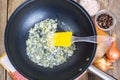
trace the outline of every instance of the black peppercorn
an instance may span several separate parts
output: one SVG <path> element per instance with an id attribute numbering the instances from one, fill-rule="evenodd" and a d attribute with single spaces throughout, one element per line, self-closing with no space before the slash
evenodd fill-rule
<path id="1" fill-rule="evenodd" d="M 106 13 L 99 15 L 97 19 L 97 23 L 101 28 L 106 29 L 113 25 L 113 18 L 108 14 L 104 14 Z"/>

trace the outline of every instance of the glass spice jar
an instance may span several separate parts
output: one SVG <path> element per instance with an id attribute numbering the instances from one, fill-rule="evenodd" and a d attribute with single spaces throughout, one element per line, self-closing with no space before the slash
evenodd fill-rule
<path id="1" fill-rule="evenodd" d="M 104 31 L 109 31 L 115 27 L 116 21 L 115 16 L 112 14 L 113 13 L 107 10 L 102 10 L 98 12 L 95 16 L 95 23 L 99 29 L 103 30 Z"/>

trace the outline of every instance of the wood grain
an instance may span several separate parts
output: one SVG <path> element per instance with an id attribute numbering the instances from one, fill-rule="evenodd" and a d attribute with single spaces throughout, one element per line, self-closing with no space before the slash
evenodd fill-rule
<path id="1" fill-rule="evenodd" d="M 6 24 L 7 18 L 7 0 L 0 0 L 0 53 L 1 53 L 5 52 L 4 45 L 4 32 Z"/>
<path id="2" fill-rule="evenodd" d="M 7 19 L 9 19 L 9 18 L 15 9 L 26 0 L 0 0 L 0 53 L 3 53 L 5 51 L 4 46 L 4 32 Z M 101 5 L 101 9 L 106 9 L 111 11 L 115 16 L 117 20 L 117 23 L 115 27 L 112 31 L 112 33 L 118 34 L 117 35 L 117 45 L 120 50 L 120 35 L 119 37 L 120 31 L 120 26 L 119 28 L 120 22 L 120 0 L 97 0 L 100 4 Z M 117 61 L 113 64 L 114 68 L 113 70 L 108 70 L 107 73 L 113 76 L 119 80 L 120 80 L 120 60 Z M 80 76 L 79 80 L 101 80 L 101 79 L 94 75 L 90 73 L 86 73 L 81 77 Z M 12 78 L 7 74 L 6 76 L 6 73 L 4 69 L 0 66 L 0 80 L 12 80 Z M 79 2 L 79 0 L 75 0 L 78 2 Z"/>
<path id="3" fill-rule="evenodd" d="M 7 0 L 0 0 L 0 54 L 4 52 L 5 52 L 4 45 L 4 32 L 6 24 L 7 18 Z M 0 80 L 5 80 L 5 75 L 6 77 L 5 71 L 1 65 L 0 68 Z"/>

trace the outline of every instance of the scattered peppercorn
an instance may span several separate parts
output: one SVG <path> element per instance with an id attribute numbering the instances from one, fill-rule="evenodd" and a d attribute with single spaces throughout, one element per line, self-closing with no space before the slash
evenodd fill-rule
<path id="1" fill-rule="evenodd" d="M 97 24 L 102 28 L 106 29 L 113 25 L 113 18 L 108 14 L 102 14 L 98 16 L 97 20 Z"/>

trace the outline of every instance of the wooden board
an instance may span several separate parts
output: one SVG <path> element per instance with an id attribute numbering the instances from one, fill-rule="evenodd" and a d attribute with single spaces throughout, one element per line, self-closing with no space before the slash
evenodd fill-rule
<path id="1" fill-rule="evenodd" d="M 4 32 L 6 24 L 7 18 L 7 0 L 0 0 L 0 53 L 3 53 L 5 51 L 4 46 Z M 4 69 L 3 70 L 2 66 L 0 66 L 0 80 L 5 80 L 6 78 L 6 73 Z"/>
<path id="2" fill-rule="evenodd" d="M 6 52 L 5 51 L 4 46 L 4 32 L 7 20 L 13 12 L 19 5 L 25 1 L 26 0 L 0 0 L 0 53 Z M 120 26 L 119 28 L 120 22 L 120 0 L 96 0 L 99 1 L 100 5 L 101 5 L 101 9 L 107 9 L 111 11 L 115 16 L 117 20 L 117 23 L 115 27 L 112 31 L 113 33 L 117 34 L 117 45 L 119 48 L 120 50 L 120 35 L 119 37 L 120 31 Z M 119 80 L 120 80 L 120 60 L 116 61 L 113 65 L 114 65 L 114 69 L 112 70 L 108 70 L 107 73 L 115 77 Z M 102 80 L 96 76 L 92 74 L 87 72 L 88 73 L 86 73 L 80 78 L 78 79 L 81 80 Z M 0 80 L 12 80 L 12 79 L 2 67 L 1 65 L 0 67 Z M 75 0 L 78 2 L 79 2 L 79 0 Z"/>

